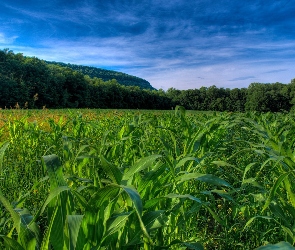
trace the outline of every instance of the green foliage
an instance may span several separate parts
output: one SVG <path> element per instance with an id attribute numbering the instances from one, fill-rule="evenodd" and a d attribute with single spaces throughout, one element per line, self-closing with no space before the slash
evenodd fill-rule
<path id="1" fill-rule="evenodd" d="M 242 112 L 246 111 L 273 112 L 293 111 L 295 103 L 295 89 L 294 78 L 290 84 L 275 83 L 271 84 L 251 83 L 248 88 L 234 89 L 217 88 L 215 85 L 198 89 L 178 90 L 172 87 L 166 91 L 161 89 L 156 90 L 145 80 L 122 73 L 90 67 L 63 63 L 47 62 L 34 57 L 25 57 L 21 53 L 15 54 L 8 49 L 0 50 L 0 108 L 22 108 L 26 109 L 43 108 L 102 108 L 125 109 L 164 109 L 168 110 L 179 105 L 189 110 Z"/>
<path id="2" fill-rule="evenodd" d="M 249 111 L 255 111 L 266 112 L 270 111 L 272 112 L 289 111 L 292 106 L 290 92 L 290 85 L 285 85 L 280 83 L 268 84 L 253 83 L 248 87 L 247 94 L 247 101 L 245 105 L 245 109 Z"/>
<path id="3" fill-rule="evenodd" d="M 0 52 L 1 63 L 0 61 L 0 108 L 6 109 L 13 108 L 22 108 L 26 109 L 41 108 L 115 108 L 135 109 L 137 108 L 146 109 L 170 109 L 171 107 L 169 98 L 156 91 L 144 80 L 121 73 L 109 71 L 101 71 L 109 77 L 104 77 L 105 81 L 97 77 L 99 74 L 92 78 L 83 74 L 89 71 L 79 70 L 73 64 L 71 68 L 63 64 L 49 63 L 34 57 L 26 57 L 19 53 L 15 55 L 12 51 L 4 50 Z M 128 86 L 121 85 L 115 79 L 119 78 L 120 82 L 125 82 Z"/>
<path id="4" fill-rule="evenodd" d="M 127 86 L 137 86 L 141 88 L 142 89 L 148 89 L 152 90 L 154 89 L 150 84 L 149 82 L 141 78 L 133 76 L 123 73 L 111 70 L 108 70 L 94 67 L 86 66 L 71 64 L 67 64 L 59 62 L 45 62 L 47 63 L 57 65 L 63 67 L 67 67 L 74 70 L 79 72 L 92 78 L 98 78 L 103 80 L 104 81 L 109 81 L 115 79 L 119 84 Z"/>
<path id="5" fill-rule="evenodd" d="M 77 115 L 74 111 L 62 111 L 63 117 L 46 119 L 57 111 L 34 111 L 35 122 L 28 122 L 30 116 L 22 111 L 1 111 L 2 115 L 11 113 L 11 117 L 4 117 L 3 134 L 5 143 L 1 143 L 0 202 L 0 248 L 5 249 L 251 249 L 259 247 L 267 249 L 283 246 L 290 250 L 295 243 L 294 144 L 294 114 L 220 113 L 192 113 L 179 106 L 172 112 L 160 112 L 138 111 L 130 112 L 81 110 Z M 21 113 L 26 116 L 15 118 Z"/>

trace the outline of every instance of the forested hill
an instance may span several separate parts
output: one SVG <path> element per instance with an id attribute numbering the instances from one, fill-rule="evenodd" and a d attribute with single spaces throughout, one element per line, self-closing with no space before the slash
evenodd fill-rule
<path id="1" fill-rule="evenodd" d="M 248 111 L 270 112 L 295 111 L 295 78 L 289 84 L 275 83 L 251 83 L 248 88 L 236 88 L 232 89 L 226 88 L 219 88 L 214 85 L 209 87 L 202 87 L 198 89 L 178 90 L 174 88 L 170 88 L 166 91 L 161 89 L 157 90 L 153 89 L 143 89 L 138 86 L 126 86 L 118 83 L 119 79 L 103 80 L 88 73 L 72 69 L 66 64 L 47 63 L 46 61 L 33 57 L 27 57 L 20 53 L 15 54 L 9 49 L 0 50 L 0 109 L 13 108 L 103 108 L 130 109 L 170 109 L 179 104 L 187 109 L 203 111 L 237 111 L 241 112 Z"/>
<path id="2" fill-rule="evenodd" d="M 101 79 L 104 81 L 108 81 L 114 79 L 120 84 L 122 85 L 129 86 L 137 86 L 141 88 L 142 89 L 154 89 L 148 81 L 144 79 L 124 73 L 111 70 L 107 70 L 99 68 L 87 66 L 78 65 L 74 64 L 68 64 L 60 62 L 52 62 L 46 61 L 46 63 L 53 64 L 64 67 L 68 67 L 74 70 L 82 73 L 82 74 L 90 76 L 92 78 L 96 77 Z"/>
<path id="3" fill-rule="evenodd" d="M 49 108 L 114 108 L 137 109 L 171 109 L 171 102 L 164 92 L 153 89 L 142 89 L 138 86 L 125 86 L 121 84 L 115 79 L 105 81 L 100 78 L 87 76 L 79 71 L 74 70 L 69 67 L 65 67 L 58 64 L 49 63 L 38 58 L 25 56 L 21 53 L 16 54 L 12 51 L 8 49 L 0 50 L 0 109 L 13 108 L 40 108 L 44 107 Z"/>

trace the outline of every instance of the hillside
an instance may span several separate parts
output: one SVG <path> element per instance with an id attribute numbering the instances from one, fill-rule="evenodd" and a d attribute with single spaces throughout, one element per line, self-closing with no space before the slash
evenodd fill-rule
<path id="1" fill-rule="evenodd" d="M 295 78 L 289 84 L 275 83 L 251 83 L 248 88 L 234 89 L 217 88 L 215 85 L 198 89 L 178 90 L 170 87 L 167 91 L 152 89 L 151 85 L 141 85 L 145 80 L 114 71 L 103 70 L 92 67 L 87 67 L 62 63 L 49 62 L 33 57 L 27 57 L 20 53 L 15 54 L 9 49 L 0 50 L 0 109 L 13 108 L 84 108 L 147 109 L 169 109 L 179 105 L 191 110 L 208 111 L 249 111 L 270 112 L 295 111 Z M 128 86 L 123 85 L 124 75 L 129 79 L 137 79 Z M 97 72 L 102 72 L 101 76 Z"/>
<path id="2" fill-rule="evenodd" d="M 142 89 L 148 89 L 152 90 L 154 89 L 148 81 L 144 79 L 124 73 L 111 70 L 107 70 L 99 68 L 87 66 L 78 65 L 74 64 L 68 64 L 60 62 L 52 62 L 46 61 L 46 63 L 53 64 L 64 67 L 68 67 L 85 75 L 87 75 L 91 77 L 92 78 L 96 77 L 101 79 L 104 81 L 108 81 L 113 79 L 117 80 L 118 83 L 122 85 L 129 86 L 137 86 L 141 88 Z"/>
<path id="3" fill-rule="evenodd" d="M 109 80 L 102 80 L 103 75 L 94 77 L 87 76 L 79 70 L 71 69 L 68 64 L 54 63 L 49 63 L 35 57 L 28 57 L 20 53 L 15 54 L 9 49 L 0 50 L 0 109 L 13 108 L 106 108 L 143 109 L 171 109 L 171 100 L 161 91 L 154 90 L 150 85 L 146 85 L 150 89 L 143 89 L 144 85 L 138 86 L 140 82 L 144 82 L 143 79 L 128 76 L 130 80 L 129 84 L 134 84 L 131 86 L 126 86 L 117 82 L 124 78 L 122 73 L 116 72 L 118 76 L 117 81 L 114 76 L 109 76 Z M 132 82 L 132 78 L 138 80 Z"/>

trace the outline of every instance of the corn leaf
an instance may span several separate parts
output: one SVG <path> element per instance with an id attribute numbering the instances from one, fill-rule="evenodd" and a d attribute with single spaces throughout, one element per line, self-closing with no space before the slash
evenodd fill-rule
<path id="1" fill-rule="evenodd" d="M 2 235 L 0 235 L 1 239 L 2 237 L 4 241 L 4 245 L 6 246 L 6 249 L 17 250 L 27 250 L 21 246 L 18 242 L 6 236 Z"/>
<path id="2" fill-rule="evenodd" d="M 106 201 L 113 198 L 118 194 L 120 187 L 115 185 L 109 185 L 105 187 L 98 189 L 98 191 L 93 194 L 90 199 L 88 203 L 93 209 L 97 210 L 98 207 L 99 209 L 101 205 Z"/>
<path id="3" fill-rule="evenodd" d="M 113 234 L 121 229 L 125 224 L 130 214 L 131 213 L 126 213 L 124 214 L 120 214 L 113 218 L 110 218 L 108 222 L 107 223 L 107 230 L 103 240 L 105 240 L 105 238 Z"/>
<path id="4" fill-rule="evenodd" d="M 253 217 L 247 221 L 247 222 L 244 227 L 244 231 L 247 227 L 249 227 L 252 222 L 256 219 L 262 218 L 260 219 L 274 220 L 272 217 L 266 216 L 255 216 Z"/>
<path id="5" fill-rule="evenodd" d="M 103 169 L 111 180 L 116 184 L 120 184 L 121 181 L 123 176 L 119 169 L 120 168 L 118 168 L 108 161 L 105 157 L 101 155 L 100 157 L 101 161 L 101 164 Z"/>
<path id="6" fill-rule="evenodd" d="M 271 187 L 270 193 L 262 210 L 262 212 L 266 209 L 274 198 L 275 195 L 278 188 L 283 181 L 290 173 L 291 172 L 287 172 L 287 173 L 282 174 L 276 181 L 272 188 Z"/>
<path id="7" fill-rule="evenodd" d="M 15 209 L 15 210 L 18 214 L 19 215 L 21 220 L 20 225 L 20 232 L 18 236 L 18 240 L 21 244 L 22 246 L 26 246 L 27 249 L 35 249 L 35 246 L 39 247 L 39 246 L 41 242 L 41 234 L 40 230 L 38 226 L 34 221 L 33 223 L 33 217 L 29 212 L 27 209 Z"/>
<path id="8" fill-rule="evenodd" d="M 154 161 L 160 157 L 162 156 L 160 155 L 152 155 L 145 157 L 141 159 L 136 163 L 124 174 L 123 179 L 124 180 L 129 180 L 134 174 L 147 168 L 151 166 L 154 162 Z"/>
<path id="9" fill-rule="evenodd" d="M 63 250 L 65 242 L 64 228 L 66 220 L 66 217 L 64 212 L 62 206 L 56 206 L 52 215 L 48 229 L 50 242 L 55 250 Z"/>
<path id="10" fill-rule="evenodd" d="M 180 168 L 181 167 L 188 161 L 192 161 L 199 162 L 197 158 L 193 157 L 186 157 L 182 159 L 176 164 L 176 168 Z"/>
<path id="11" fill-rule="evenodd" d="M 184 174 L 176 178 L 176 180 L 182 182 L 194 179 L 214 185 L 221 186 L 231 187 L 231 185 L 227 182 L 226 181 L 211 174 L 192 173 L 191 173 L 187 173 L 189 174 Z"/>
<path id="12" fill-rule="evenodd" d="M 158 210 L 156 211 L 152 211 L 148 212 L 143 215 L 142 220 L 148 232 L 162 227 L 165 226 L 168 220 L 168 217 L 164 214 L 165 212 L 165 210 Z"/>
<path id="13" fill-rule="evenodd" d="M 214 212 L 210 207 L 205 205 L 205 206 L 207 209 L 211 214 L 213 218 L 223 226 L 226 227 L 226 225 L 225 221 L 220 218 L 217 214 L 217 213 Z"/>
<path id="14" fill-rule="evenodd" d="M 12 217 L 14 225 L 16 229 L 18 234 L 20 233 L 20 227 L 21 219 L 19 215 L 14 210 L 10 203 L 4 196 L 1 190 L 0 191 L 0 201 L 8 212 L 9 212 L 11 217 Z"/>
<path id="15" fill-rule="evenodd" d="M 201 204 L 202 204 L 202 201 L 199 199 L 189 194 L 182 195 L 178 194 L 169 194 L 164 197 L 169 198 L 187 198 L 197 202 Z"/>
<path id="16" fill-rule="evenodd" d="M 258 248 L 255 249 L 258 250 L 279 250 L 277 249 L 282 250 L 294 250 L 295 248 L 295 247 L 293 247 L 290 243 L 286 242 L 280 242 L 276 244 L 269 244 L 265 246 L 262 246 Z"/>
<path id="17" fill-rule="evenodd" d="M 1 145 L 0 152 L 0 173 L 2 173 L 3 162 L 4 154 L 9 145 L 9 142 L 5 142 Z"/>
<path id="18" fill-rule="evenodd" d="M 83 217 L 83 215 L 68 215 L 67 218 L 68 227 L 69 233 L 68 232 L 69 238 L 69 250 L 83 250 L 84 245 L 86 244 L 86 240 L 84 235 L 82 231 L 81 224 Z"/>
<path id="19" fill-rule="evenodd" d="M 152 241 L 150 237 L 142 220 L 142 212 L 143 210 L 142 201 L 138 193 L 134 188 L 129 186 L 129 187 L 121 185 L 120 187 L 128 194 L 134 205 L 136 212 L 137 213 L 141 228 L 145 236 L 148 238 L 151 243 Z"/>
<path id="20" fill-rule="evenodd" d="M 67 215 L 71 215 L 74 209 L 73 198 L 71 192 L 66 188 L 67 184 L 63 176 L 61 163 L 56 155 L 50 155 L 46 156 L 43 156 L 43 161 L 47 169 L 49 177 L 50 183 L 50 187 L 51 191 L 55 190 L 54 194 L 51 195 L 50 199 L 46 199 L 48 219 L 50 225 L 48 228 L 47 236 L 45 241 L 47 245 L 48 237 L 55 250 L 62 250 L 65 244 L 67 244 L 66 237 L 64 230 L 66 223 L 66 219 Z"/>
<path id="21" fill-rule="evenodd" d="M 187 247 L 187 249 L 199 250 L 203 250 L 204 248 L 201 243 L 188 243 L 184 242 L 186 243 L 181 243 Z"/>

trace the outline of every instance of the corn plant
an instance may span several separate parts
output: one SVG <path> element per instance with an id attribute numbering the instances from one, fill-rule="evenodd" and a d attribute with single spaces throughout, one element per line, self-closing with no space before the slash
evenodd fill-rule
<path id="1" fill-rule="evenodd" d="M 1 132 L 5 139 L 0 148 L 0 232 L 1 238 L 0 247 L 6 249 L 253 249 L 262 245 L 261 249 L 274 249 L 281 246 L 291 250 L 294 243 L 294 130 L 294 114 L 222 113 L 191 113 L 178 106 L 174 112 L 126 111 L 55 111 L 29 112 L 17 111 L 4 117 Z"/>

